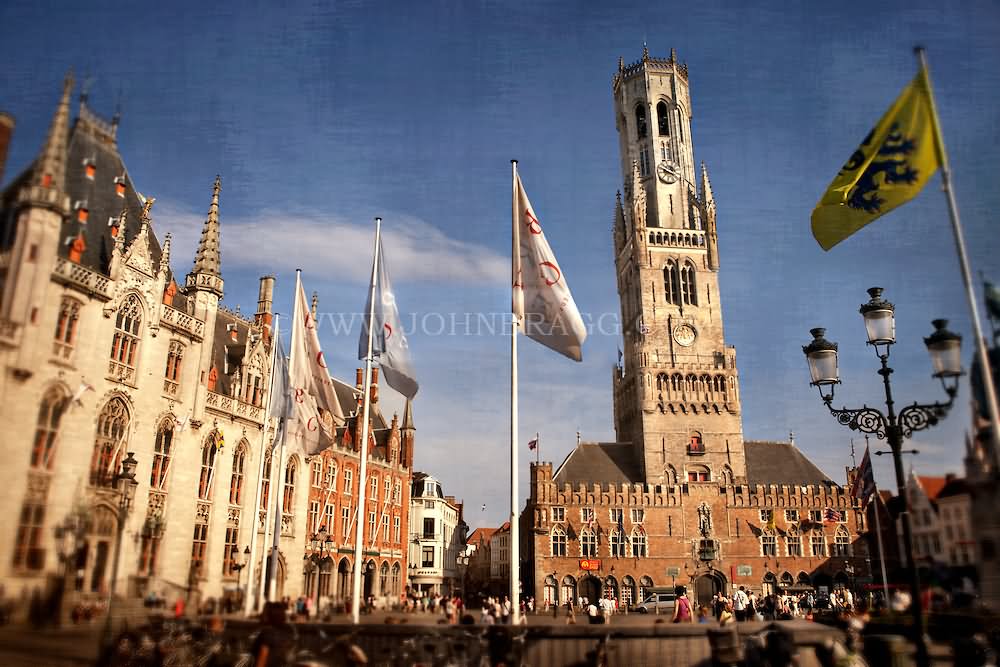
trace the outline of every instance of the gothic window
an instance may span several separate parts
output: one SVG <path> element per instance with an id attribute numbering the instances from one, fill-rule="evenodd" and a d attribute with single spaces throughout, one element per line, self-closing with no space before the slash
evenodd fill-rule
<path id="1" fill-rule="evenodd" d="M 812 551 L 812 555 L 815 557 L 825 557 L 827 549 L 826 538 L 822 531 L 813 531 L 810 539 Z"/>
<path id="2" fill-rule="evenodd" d="M 44 526 L 45 504 L 36 500 L 25 500 L 20 514 L 13 557 L 13 568 L 33 570 L 42 570 L 44 566 L 44 551 L 41 546 Z"/>
<path id="3" fill-rule="evenodd" d="M 81 303 L 76 300 L 64 297 L 61 303 L 54 337 L 56 354 L 66 356 L 75 343 Z"/>
<path id="4" fill-rule="evenodd" d="M 680 278 L 677 264 L 672 260 L 667 262 L 663 270 L 664 281 L 665 302 L 676 305 L 681 303 Z"/>
<path id="5" fill-rule="evenodd" d="M 172 416 L 168 416 L 161 422 L 156 434 L 150 480 L 150 489 L 165 491 L 171 458 L 171 452 L 175 421 Z"/>
<path id="6" fill-rule="evenodd" d="M 665 476 L 665 480 L 668 485 L 677 485 L 677 471 L 672 465 L 668 465 L 666 469 Z"/>
<path id="7" fill-rule="evenodd" d="M 194 528 L 192 546 L 192 552 L 190 566 L 191 572 L 194 577 L 200 578 L 202 575 L 202 568 L 204 563 L 207 547 L 208 525 L 204 523 L 195 523 Z"/>
<path id="8" fill-rule="evenodd" d="M 661 101 L 657 104 L 656 108 L 658 129 L 658 134 L 662 136 L 669 136 L 670 132 L 669 115 L 666 103 Z"/>
<path id="9" fill-rule="evenodd" d="M 243 388 L 242 400 L 255 406 L 261 406 L 263 397 L 263 372 L 264 362 L 262 357 L 258 354 L 253 357 L 245 369 Z"/>
<path id="10" fill-rule="evenodd" d="M 625 539 L 621 531 L 616 529 L 616 530 L 611 531 L 609 539 L 609 555 L 614 558 L 621 558 L 625 557 L 626 553 Z"/>
<path id="11" fill-rule="evenodd" d="M 632 531 L 630 540 L 631 542 L 632 556 L 635 558 L 642 558 L 647 557 L 647 539 L 645 533 L 640 526 L 635 526 Z"/>
<path id="12" fill-rule="evenodd" d="M 98 417 L 97 431 L 90 469 L 90 484 L 97 486 L 112 486 L 119 467 L 125 438 L 130 418 L 126 404 L 121 398 L 115 397 L 108 401 Z"/>
<path id="13" fill-rule="evenodd" d="M 725 484 L 734 484 L 734 476 L 732 470 L 728 465 L 724 465 L 722 472 L 722 482 Z"/>
<path id="14" fill-rule="evenodd" d="M 381 565 L 379 579 L 380 591 L 382 595 L 389 595 L 389 567 L 387 562 L 383 562 L 382 567 Z"/>
<path id="15" fill-rule="evenodd" d="M 683 303 L 687 305 L 697 305 L 697 296 L 695 278 L 695 270 L 693 266 L 688 263 L 680 271 L 680 290 Z"/>
<path id="16" fill-rule="evenodd" d="M 199 480 L 198 493 L 198 497 L 203 500 L 210 500 L 211 496 L 213 481 L 215 460 L 218 452 L 217 441 L 221 436 L 218 431 L 214 431 L 209 436 L 203 447 Z"/>
<path id="17" fill-rule="evenodd" d="M 285 514 L 294 514 L 294 508 L 295 481 L 297 469 L 297 460 L 294 458 L 288 461 L 285 471 L 283 492 L 282 511 Z"/>
<path id="18" fill-rule="evenodd" d="M 837 531 L 835 535 L 835 539 L 833 547 L 833 556 L 850 556 L 850 538 L 847 530 L 842 525 Z"/>
<path id="19" fill-rule="evenodd" d="M 111 361 L 134 370 L 140 338 L 140 329 L 142 318 L 142 308 L 138 297 L 132 294 L 119 306 L 116 319 L 115 332 L 111 353 Z"/>
<path id="20" fill-rule="evenodd" d="M 559 526 L 553 528 L 550 536 L 551 542 L 551 555 L 555 557 L 559 556 L 564 557 L 567 555 L 567 539 L 565 531 Z"/>
<path id="21" fill-rule="evenodd" d="M 651 173 L 649 155 L 649 149 L 645 147 L 640 149 L 639 156 L 640 176 L 647 176 Z"/>
<path id="22" fill-rule="evenodd" d="M 763 556 L 777 557 L 777 543 L 776 536 L 770 532 L 765 532 L 760 535 L 762 557 Z"/>
<path id="23" fill-rule="evenodd" d="M 643 139 L 648 135 L 646 114 L 644 106 L 636 106 L 635 115 L 637 127 L 637 139 Z"/>
<path id="24" fill-rule="evenodd" d="M 802 550 L 802 541 L 801 536 L 795 528 L 791 528 L 788 532 L 785 538 L 786 546 L 786 554 L 790 557 L 800 557 L 803 555 Z"/>
<path id="25" fill-rule="evenodd" d="M 688 454 L 705 454 L 705 448 L 701 432 L 694 432 L 690 435 L 688 449 Z"/>
<path id="26" fill-rule="evenodd" d="M 53 387 L 44 396 L 40 405 L 36 425 L 35 438 L 30 461 L 32 468 L 48 470 L 52 468 L 54 451 L 57 441 L 61 418 L 69 403 L 69 399 L 61 388 Z"/>
<path id="27" fill-rule="evenodd" d="M 229 497 L 229 503 L 233 505 L 241 505 L 244 474 L 244 469 L 247 447 L 246 441 L 242 441 L 238 446 L 234 452 Z"/>
<path id="28" fill-rule="evenodd" d="M 165 379 L 175 387 L 179 382 L 184 350 L 184 345 L 178 341 L 174 340 L 170 342 L 167 358 L 165 373 Z M 170 393 L 176 393 L 176 388 L 175 391 Z"/>
<path id="29" fill-rule="evenodd" d="M 260 510 L 267 511 L 268 507 L 271 473 L 272 454 L 269 450 L 265 455 L 263 465 L 261 484 L 260 501 Z"/>
<path id="30" fill-rule="evenodd" d="M 581 530 L 580 539 L 581 557 L 596 557 L 598 547 L 596 534 L 589 529 Z"/>
<path id="31" fill-rule="evenodd" d="M 238 538 L 239 530 L 237 526 L 227 526 L 226 531 L 225 544 L 223 554 L 223 561 L 222 576 L 227 578 L 233 576 L 234 572 L 233 566 L 237 563 L 239 556 Z"/>

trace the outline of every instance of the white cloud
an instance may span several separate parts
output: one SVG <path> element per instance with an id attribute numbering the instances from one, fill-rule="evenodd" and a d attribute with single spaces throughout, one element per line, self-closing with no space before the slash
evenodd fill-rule
<path id="1" fill-rule="evenodd" d="M 339 216 L 314 212 L 282 213 L 265 211 L 250 217 L 226 216 L 224 210 L 221 215 L 221 246 L 223 270 L 235 268 L 254 268 L 271 271 L 282 271 L 300 268 L 308 274 L 323 275 L 325 279 L 367 283 L 373 246 L 373 223 L 349 221 Z M 509 261 L 488 248 L 449 237 L 431 224 L 410 216 L 393 215 L 392 221 L 383 223 L 384 253 L 394 279 L 415 282 L 445 282 L 459 284 L 503 284 L 509 279 Z M 158 202 L 154 212 L 154 224 L 160 236 L 169 231 L 173 238 L 173 264 L 181 270 L 185 258 L 194 256 L 205 216 L 172 204 Z"/>

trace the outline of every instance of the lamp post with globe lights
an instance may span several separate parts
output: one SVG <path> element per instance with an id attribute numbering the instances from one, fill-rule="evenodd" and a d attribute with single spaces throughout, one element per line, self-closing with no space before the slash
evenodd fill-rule
<path id="1" fill-rule="evenodd" d="M 888 364 L 891 347 L 895 342 L 894 305 L 882 299 L 882 288 L 874 287 L 867 290 L 871 299 L 860 307 L 866 328 L 869 345 L 873 346 L 881 365 L 877 373 L 883 378 L 886 412 L 864 405 L 861 409 L 833 408 L 834 388 L 840 382 L 837 359 L 838 345 L 824 339 L 825 329 L 819 328 L 812 329 L 813 341 L 802 348 L 807 358 L 811 379 L 810 384 L 818 388 L 823 402 L 840 424 L 887 441 L 892 453 L 899 500 L 905 555 L 909 567 L 913 637 L 916 647 L 917 664 L 921 667 L 930 665 L 923 628 L 919 575 L 913 555 L 913 543 L 902 461 L 902 443 L 915 432 L 930 428 L 948 413 L 957 394 L 959 376 L 963 374 L 961 367 L 961 336 L 947 330 L 947 321 L 939 319 L 932 322 L 936 330 L 924 340 L 932 361 L 933 377 L 939 378 L 949 399 L 945 403 L 919 404 L 915 402 L 896 412 L 890 379 L 893 370 Z"/>

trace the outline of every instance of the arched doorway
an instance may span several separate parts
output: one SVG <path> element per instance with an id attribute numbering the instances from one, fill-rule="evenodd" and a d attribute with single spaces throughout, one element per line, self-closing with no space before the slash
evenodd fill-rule
<path id="1" fill-rule="evenodd" d="M 284 560 L 281 553 L 277 553 L 276 557 L 267 559 L 266 575 L 269 586 L 264 590 L 269 591 L 274 590 L 274 595 L 268 599 L 278 601 L 284 597 L 284 586 L 286 574 L 286 570 Z M 276 563 L 273 579 L 272 576 L 272 563 Z"/>
<path id="2" fill-rule="evenodd" d="M 772 572 L 766 572 L 762 579 L 762 595 L 766 597 L 775 593 L 777 586 L 777 580 L 776 575 Z"/>
<path id="3" fill-rule="evenodd" d="M 587 599 L 588 602 L 596 603 L 601 598 L 601 581 L 591 574 L 580 580 L 579 587 L 579 595 Z"/>
<path id="4" fill-rule="evenodd" d="M 350 565 L 349 560 L 345 557 L 339 563 L 337 571 L 338 575 L 337 582 L 337 597 L 342 600 L 348 597 L 350 590 Z"/>
<path id="5" fill-rule="evenodd" d="M 609 575 L 604 582 L 603 593 L 602 597 L 607 599 L 614 600 L 618 600 L 618 583 L 614 576 Z"/>
<path id="6" fill-rule="evenodd" d="M 724 592 L 726 583 L 725 577 L 716 571 L 712 571 L 698 577 L 694 583 L 695 601 L 698 606 L 705 605 L 710 605 L 713 599 L 717 593 Z"/>
<path id="7" fill-rule="evenodd" d="M 116 517 L 114 511 L 105 505 L 100 505 L 94 510 L 90 536 L 87 541 L 91 553 L 87 559 L 92 565 L 90 570 L 88 589 L 92 592 L 104 593 L 107 589 L 107 580 L 116 526 Z"/>
<path id="8" fill-rule="evenodd" d="M 554 605 L 558 606 L 559 602 L 557 581 L 555 575 L 546 575 L 543 586 L 543 602 L 546 609 Z"/>

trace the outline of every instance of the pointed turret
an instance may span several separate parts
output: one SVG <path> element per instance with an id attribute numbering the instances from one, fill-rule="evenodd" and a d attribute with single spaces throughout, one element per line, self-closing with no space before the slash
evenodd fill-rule
<path id="1" fill-rule="evenodd" d="M 645 187 L 643 185 L 638 162 L 637 160 L 633 160 L 632 178 L 628 193 L 631 200 L 631 215 L 632 231 L 639 233 L 646 225 L 647 212 Z"/>
<path id="2" fill-rule="evenodd" d="M 625 241 L 627 237 L 626 230 L 626 225 L 622 201 L 621 191 L 616 192 L 616 199 L 614 215 L 613 231 L 616 255 L 624 246 Z"/>
<path id="3" fill-rule="evenodd" d="M 706 165 L 702 161 L 700 183 L 701 197 L 704 208 L 703 223 L 707 239 L 707 257 L 708 265 L 711 270 L 719 270 L 719 261 L 717 241 L 718 241 L 716 222 L 716 207 Z"/>
<path id="4" fill-rule="evenodd" d="M 413 419 L 412 400 L 406 399 L 401 428 L 401 454 L 400 458 L 403 465 L 412 470 L 415 433 L 415 428 Z"/>
<path id="5" fill-rule="evenodd" d="M 71 94 L 74 84 L 72 73 L 67 73 L 63 83 L 62 94 L 40 154 L 35 163 L 30 181 L 20 195 L 21 202 L 48 207 L 64 215 L 69 213 L 69 197 L 65 193 L 66 160 L 67 160 Z"/>
<path id="6" fill-rule="evenodd" d="M 187 275 L 186 286 L 191 289 L 208 291 L 214 293 L 221 298 L 223 294 L 223 281 L 221 277 L 219 205 L 219 196 L 221 188 L 221 177 L 217 175 L 214 183 L 211 203 L 201 236 L 195 258 L 193 270 Z"/>
<path id="7" fill-rule="evenodd" d="M 169 266 L 172 241 L 172 235 L 168 232 L 165 236 L 163 245 L 161 251 L 161 255 L 158 272 L 164 275 L 169 271 Z"/>
<path id="8" fill-rule="evenodd" d="M 412 399 L 407 399 L 405 403 L 402 424 L 401 429 L 414 431 L 415 429 L 412 414 Z"/>

